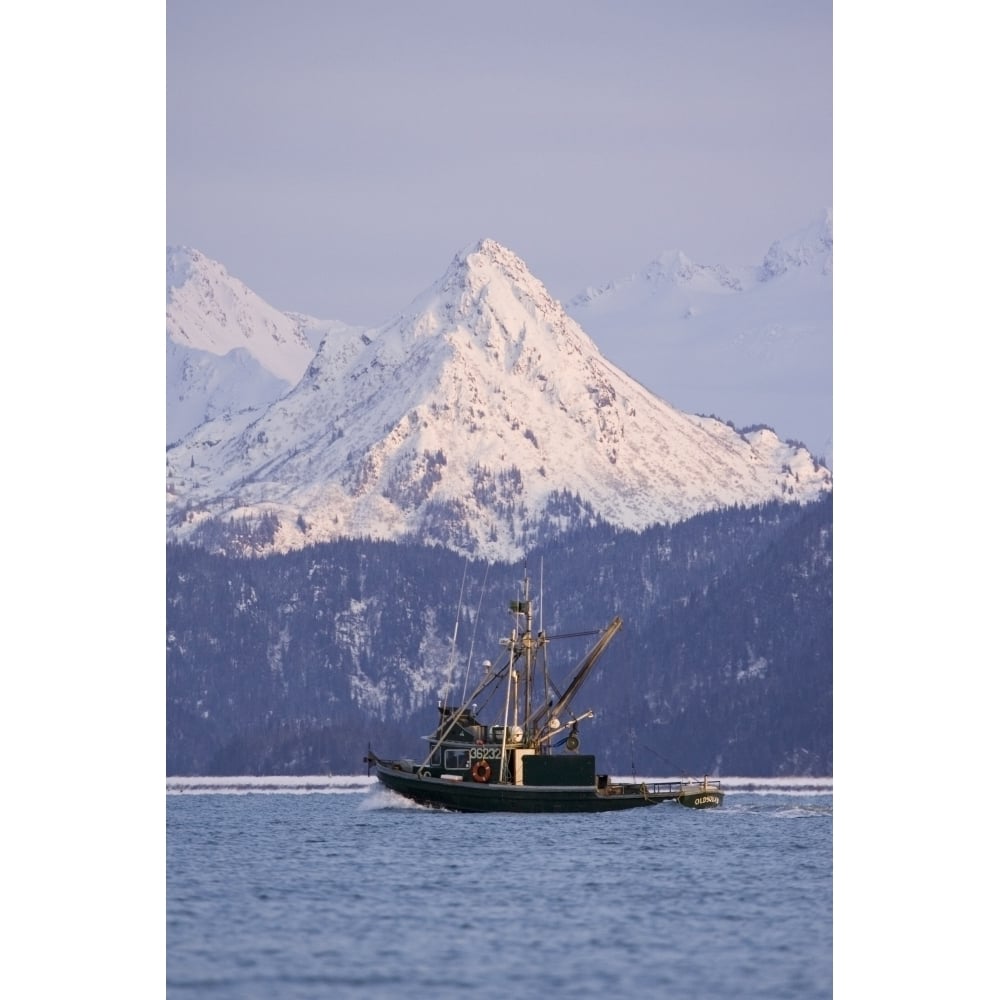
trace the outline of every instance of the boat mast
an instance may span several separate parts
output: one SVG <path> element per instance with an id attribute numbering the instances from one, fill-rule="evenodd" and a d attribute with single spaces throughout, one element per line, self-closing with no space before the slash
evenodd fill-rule
<path id="1" fill-rule="evenodd" d="M 524 583 L 524 599 L 523 604 L 525 619 L 525 626 L 521 638 L 521 642 L 525 658 L 525 673 L 523 718 L 526 720 L 531 714 L 533 701 L 532 697 L 534 685 L 534 664 L 532 626 L 532 611 L 528 579 L 526 575 Z"/>
<path id="2" fill-rule="evenodd" d="M 509 664 L 510 678 L 516 680 L 512 689 L 508 684 L 508 704 L 505 710 L 505 718 L 509 718 L 512 709 L 513 713 L 513 725 L 518 725 L 519 711 L 519 695 L 515 667 L 519 659 L 524 655 L 525 665 L 523 670 L 524 690 L 524 717 L 528 715 L 529 696 L 531 677 L 530 644 L 525 642 L 526 630 L 522 625 L 522 615 L 527 621 L 527 633 L 530 637 L 530 602 L 527 596 L 527 579 L 524 583 L 524 596 L 509 602 L 509 609 L 515 619 L 510 638 L 501 640 L 501 645 L 509 649 Z"/>
<path id="3" fill-rule="evenodd" d="M 597 642 L 582 660 L 562 697 L 550 707 L 544 704 L 532 714 L 526 717 L 524 725 L 526 729 L 539 723 L 542 718 L 546 716 L 550 719 L 555 718 L 564 710 L 581 687 L 607 646 L 623 625 L 621 617 L 617 615 L 603 632 Z"/>

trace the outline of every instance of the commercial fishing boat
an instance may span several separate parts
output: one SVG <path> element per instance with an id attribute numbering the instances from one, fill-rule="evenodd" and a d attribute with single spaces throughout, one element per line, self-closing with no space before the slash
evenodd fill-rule
<path id="1" fill-rule="evenodd" d="M 725 797 L 719 780 L 706 777 L 694 781 L 630 782 L 615 781 L 597 771 L 595 756 L 579 753 L 578 725 L 595 714 L 592 710 L 574 715 L 570 704 L 624 622 L 616 616 L 604 630 L 573 635 L 597 635 L 597 639 L 576 668 L 564 691 L 558 692 L 549 675 L 544 651 L 551 639 L 542 631 L 534 633 L 529 583 L 525 579 L 522 596 L 508 605 L 515 622 L 510 635 L 500 640 L 505 652 L 501 665 L 485 664 L 485 677 L 462 705 L 439 704 L 438 728 L 425 739 L 430 746 L 422 759 L 384 759 L 369 749 L 364 759 L 385 787 L 423 805 L 464 812 L 596 812 L 650 806 L 673 801 L 692 808 L 720 807 Z M 497 719 L 488 723 L 479 718 L 478 704 L 496 693 L 503 693 Z"/>

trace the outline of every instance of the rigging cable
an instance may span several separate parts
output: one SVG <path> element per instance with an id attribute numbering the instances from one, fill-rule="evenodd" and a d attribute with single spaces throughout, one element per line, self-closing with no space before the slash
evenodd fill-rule
<path id="1" fill-rule="evenodd" d="M 679 777 L 686 780 L 690 776 L 687 770 L 682 768 L 674 761 L 666 757 L 655 749 L 643 743 L 642 748 L 652 753 L 670 767 L 674 769 L 674 774 Z"/>

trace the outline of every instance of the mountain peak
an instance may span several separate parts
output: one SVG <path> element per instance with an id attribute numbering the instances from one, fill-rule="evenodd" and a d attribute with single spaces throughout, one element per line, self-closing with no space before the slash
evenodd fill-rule
<path id="1" fill-rule="evenodd" d="M 742 426 L 764 423 L 779 430 L 780 436 L 806 442 L 815 454 L 831 456 L 833 435 L 830 360 L 832 349 L 832 212 L 828 209 L 814 217 L 812 223 L 772 244 L 765 260 L 744 266 L 698 264 L 679 251 L 664 252 L 643 270 L 598 289 L 589 289 L 569 301 L 569 312 L 620 367 L 643 378 L 649 388 L 682 410 L 715 413 Z"/>
<path id="2" fill-rule="evenodd" d="M 507 267 L 514 269 L 525 266 L 523 261 L 511 250 L 494 239 L 488 237 L 484 237 L 469 245 L 455 257 L 470 267 L 485 264 L 490 264 Z"/>
<path id="3" fill-rule="evenodd" d="M 194 270 L 201 265 L 205 258 L 199 251 L 185 246 L 167 246 L 166 255 L 166 288 L 168 300 L 172 289 L 182 286 L 190 279 Z"/>
<path id="4" fill-rule="evenodd" d="M 336 335 L 345 340 L 352 330 L 342 324 L 281 312 L 264 301 L 223 266 L 197 250 L 183 246 L 167 246 L 166 265 L 167 441 L 175 441 L 208 420 L 223 417 L 245 423 L 252 418 L 252 413 L 287 392 L 301 378 L 323 336 Z"/>
<path id="5" fill-rule="evenodd" d="M 655 282 L 670 281 L 676 283 L 689 281 L 699 266 L 682 250 L 673 249 L 664 251 L 649 264 L 643 274 L 644 278 Z"/>
<path id="6" fill-rule="evenodd" d="M 253 543 L 259 550 L 280 551 L 338 537 L 412 538 L 491 558 L 515 558 L 544 538 L 597 519 L 631 529 L 678 520 L 713 507 L 772 499 L 807 500 L 829 489 L 829 476 L 804 450 L 784 445 L 768 431 L 743 436 L 716 420 L 683 415 L 609 363 L 517 255 L 493 240 L 481 240 L 456 256 L 442 278 L 393 322 L 363 335 L 350 355 L 333 356 L 333 340 L 325 341 L 299 383 L 247 426 L 207 426 L 168 452 L 170 537 L 208 544 L 235 545 L 252 520 L 265 532 Z"/>
<path id="7" fill-rule="evenodd" d="M 444 275 L 412 303 L 408 311 L 379 331 L 379 341 L 402 343 L 434 337 L 446 341 L 458 352 L 475 349 L 489 355 L 490 364 L 507 372 L 519 370 L 519 361 L 531 356 L 536 360 L 561 352 L 598 354 L 596 347 L 516 253 L 496 241 L 485 237 L 456 254 Z"/>
<path id="8" fill-rule="evenodd" d="M 805 228 L 771 245 L 761 268 L 761 280 L 770 280 L 791 270 L 816 267 L 822 275 L 828 276 L 832 270 L 832 249 L 833 245 L 832 210 L 828 208 L 824 216 Z"/>
<path id="9" fill-rule="evenodd" d="M 450 289 L 461 284 L 478 291 L 495 279 L 502 279 L 513 284 L 522 286 L 530 294 L 548 298 L 548 294 L 540 282 L 532 275 L 524 261 L 510 249 L 490 238 L 482 238 L 458 253 L 442 280 L 443 288 Z"/>

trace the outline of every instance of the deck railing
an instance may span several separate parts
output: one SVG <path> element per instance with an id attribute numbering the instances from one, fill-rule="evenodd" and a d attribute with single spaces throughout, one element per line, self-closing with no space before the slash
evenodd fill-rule
<path id="1" fill-rule="evenodd" d="M 686 792 L 703 791 L 721 791 L 721 779 L 712 779 L 705 778 L 685 780 L 645 783 L 646 790 L 655 793 L 671 793 L 680 794 L 682 790 Z"/>

